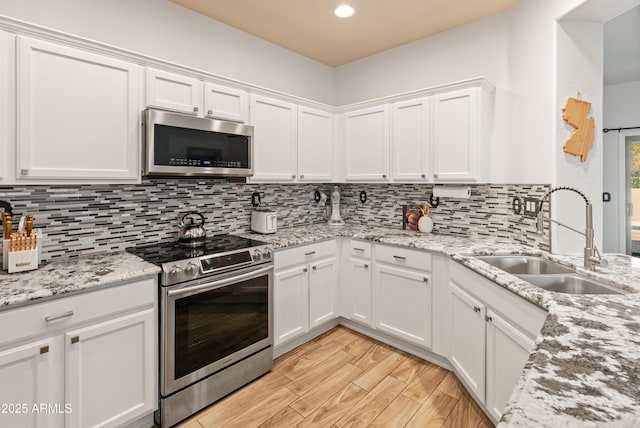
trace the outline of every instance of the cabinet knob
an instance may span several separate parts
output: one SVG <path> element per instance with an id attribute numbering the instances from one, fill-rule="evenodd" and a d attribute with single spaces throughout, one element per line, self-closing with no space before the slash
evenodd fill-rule
<path id="1" fill-rule="evenodd" d="M 434 173 L 434 178 L 438 178 L 438 174 L 436 173 Z"/>
<path id="2" fill-rule="evenodd" d="M 80 341 L 79 336 L 75 336 L 71 338 L 71 344 L 74 344 Z"/>
<path id="3" fill-rule="evenodd" d="M 296 177 L 296 175 L 292 175 L 292 179 L 295 179 Z"/>
<path id="4" fill-rule="evenodd" d="M 213 115 L 213 111 L 212 110 L 208 110 L 207 113 L 209 115 Z"/>
<path id="5" fill-rule="evenodd" d="M 193 110 L 194 112 L 198 112 L 199 111 L 199 107 L 195 106 L 194 105 Z"/>
<path id="6" fill-rule="evenodd" d="M 300 179 L 304 179 L 304 175 L 300 175 L 299 179 L 300 177 Z"/>
<path id="7" fill-rule="evenodd" d="M 48 346 L 44 346 L 40 348 L 40 354 L 44 354 L 49 352 L 49 346 L 47 345 Z"/>
<path id="8" fill-rule="evenodd" d="M 305 273 L 309 271 L 308 270 L 307 268 L 303 268 L 303 272 Z"/>
<path id="9" fill-rule="evenodd" d="M 488 322 L 492 321 L 492 317 L 487 315 L 485 315 L 485 321 Z"/>
<path id="10" fill-rule="evenodd" d="M 476 312 L 480 312 L 481 308 L 480 310 L 480 307 L 476 306 L 473 307 L 475 313 Z"/>
<path id="11" fill-rule="evenodd" d="M 29 170 L 27 169 L 21 169 L 20 172 L 20 174 L 24 176 L 29 175 Z"/>
<path id="12" fill-rule="evenodd" d="M 312 266 L 312 268 L 314 271 L 317 270 L 317 266 Z"/>
<path id="13" fill-rule="evenodd" d="M 367 269 L 369 268 L 369 265 L 368 264 L 364 264 L 364 268 Z"/>
<path id="14" fill-rule="evenodd" d="M 428 281 L 428 278 L 424 277 L 426 278 L 423 278 L 423 282 L 428 283 L 429 279 Z"/>
<path id="15" fill-rule="evenodd" d="M 425 179 L 426 177 L 426 175 L 425 174 L 421 174 L 421 178 Z"/>
<path id="16" fill-rule="evenodd" d="M 386 179 L 387 177 L 386 173 L 385 175 L 384 173 L 382 176 L 383 179 Z"/>

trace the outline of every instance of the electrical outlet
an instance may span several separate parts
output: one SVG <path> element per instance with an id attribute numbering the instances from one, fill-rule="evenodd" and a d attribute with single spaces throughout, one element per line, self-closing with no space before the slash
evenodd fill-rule
<path id="1" fill-rule="evenodd" d="M 527 217 L 536 217 L 538 213 L 540 201 L 538 199 L 532 198 L 524 198 L 524 206 L 523 215 Z"/>

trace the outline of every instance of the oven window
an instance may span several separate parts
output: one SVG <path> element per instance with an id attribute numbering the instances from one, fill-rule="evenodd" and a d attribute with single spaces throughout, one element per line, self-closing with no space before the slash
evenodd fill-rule
<path id="1" fill-rule="evenodd" d="M 178 379 L 268 337 L 268 276 L 266 275 L 248 280 L 210 291 L 175 300 L 175 368 L 174 379 Z"/>
<path id="2" fill-rule="evenodd" d="M 171 166 L 235 168 L 249 168 L 249 137 L 245 136 L 211 131 L 198 130 L 155 124 L 154 131 L 154 165 Z"/>

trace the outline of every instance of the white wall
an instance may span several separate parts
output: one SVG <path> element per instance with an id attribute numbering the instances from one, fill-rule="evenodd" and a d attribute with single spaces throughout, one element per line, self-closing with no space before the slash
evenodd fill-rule
<path id="1" fill-rule="evenodd" d="M 624 195 L 620 193 L 621 182 L 619 173 L 624 170 L 624 165 L 621 165 L 619 160 L 620 152 L 624 150 L 619 140 L 620 133 L 614 131 L 604 134 L 604 150 L 603 157 L 604 183 L 603 190 L 610 193 L 612 197 L 611 203 L 604 203 L 603 208 L 603 247 L 606 252 L 625 252 L 625 242 L 621 239 L 620 231 L 626 227 L 624 223 L 620 221 L 624 212 Z M 631 82 L 609 85 L 604 86 L 604 128 L 615 128 L 640 126 L 640 80 Z M 640 135 L 640 130 L 635 131 Z"/>
<path id="2" fill-rule="evenodd" d="M 75 35 L 91 39 L 143 54 L 210 72 L 215 74 L 324 103 L 333 104 L 333 68 L 329 67 L 171 3 L 167 0 L 30 0 L 26 1 L 0 0 L 0 14 Z"/>

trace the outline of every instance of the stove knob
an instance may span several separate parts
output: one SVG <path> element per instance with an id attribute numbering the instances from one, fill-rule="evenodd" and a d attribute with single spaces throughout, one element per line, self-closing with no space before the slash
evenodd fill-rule
<path id="1" fill-rule="evenodd" d="M 174 265 L 170 268 L 169 273 L 169 277 L 173 279 L 177 279 L 178 278 L 182 275 L 183 271 L 184 270 L 180 267 L 176 265 Z"/>
<path id="2" fill-rule="evenodd" d="M 262 252 L 262 257 L 266 260 L 271 258 L 272 254 L 271 250 L 268 248 Z"/>
<path id="3" fill-rule="evenodd" d="M 197 265 L 191 262 L 189 262 L 186 266 L 184 272 L 185 270 L 185 274 L 189 277 L 193 277 L 196 276 L 199 271 L 199 269 Z"/>
<path id="4" fill-rule="evenodd" d="M 259 261 L 261 258 L 261 254 L 259 250 L 255 250 L 253 254 L 253 260 L 255 261 Z"/>

